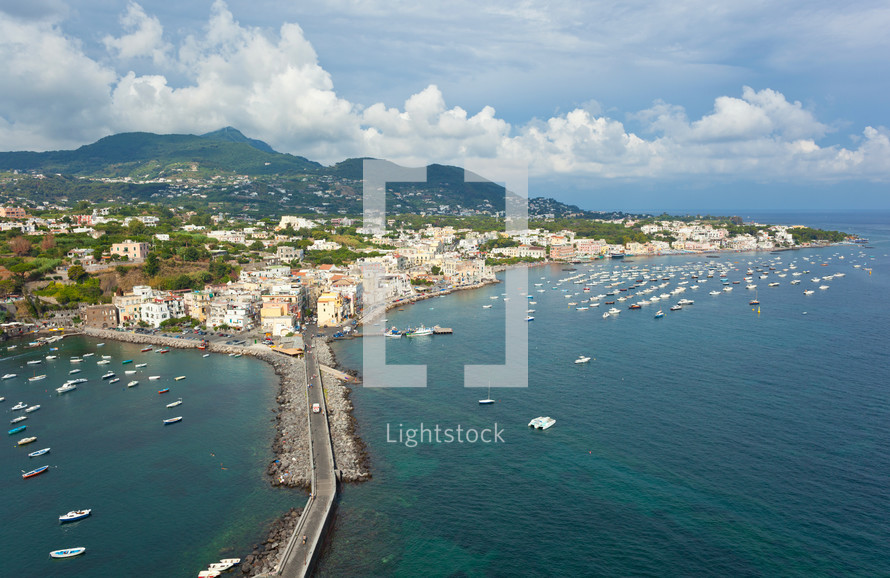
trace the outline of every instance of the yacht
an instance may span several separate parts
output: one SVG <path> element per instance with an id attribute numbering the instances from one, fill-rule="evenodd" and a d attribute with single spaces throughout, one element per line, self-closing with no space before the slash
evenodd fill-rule
<path id="1" fill-rule="evenodd" d="M 59 516 L 59 522 L 64 523 L 71 522 L 83 519 L 91 515 L 91 509 L 86 509 L 82 510 L 71 511 L 66 514 Z"/>
<path id="2" fill-rule="evenodd" d="M 538 417 L 531 420 L 528 425 L 537 429 L 543 429 L 545 430 L 554 425 L 556 420 L 549 417 Z"/>
<path id="3" fill-rule="evenodd" d="M 577 359 L 573 362 L 576 364 L 583 364 L 589 362 L 591 359 L 591 357 L 582 355 L 579 355 L 578 359 Z"/>
<path id="4" fill-rule="evenodd" d="M 106 373 L 102 376 L 103 381 L 105 379 L 110 379 L 115 377 L 115 373 L 111 371 L 110 371 Z"/>
<path id="5" fill-rule="evenodd" d="M 655 315 L 655 319 L 663 318 L 665 314 L 664 314 L 662 310 L 658 310 Z"/>
<path id="6" fill-rule="evenodd" d="M 15 411 L 25 409 L 29 405 L 25 402 L 19 402 L 19 403 L 11 408 L 12 411 Z"/>
<path id="7" fill-rule="evenodd" d="M 32 413 L 40 409 L 42 405 L 38 404 L 35 404 L 25 409 L 26 414 L 27 413 Z"/>
<path id="8" fill-rule="evenodd" d="M 167 404 L 166 407 L 169 408 L 175 407 L 182 404 L 182 398 L 179 398 L 177 401 Z"/>
<path id="9" fill-rule="evenodd" d="M 128 382 L 127 387 L 133 387 L 139 384 L 138 380 L 135 380 Z"/>
<path id="10" fill-rule="evenodd" d="M 29 382 L 39 381 L 45 379 L 47 375 L 43 374 L 41 375 L 37 375 L 28 379 Z"/>
<path id="11" fill-rule="evenodd" d="M 4 380 L 13 378 L 17 376 L 17 374 L 13 373 L 8 373 L 2 376 L 3 381 Z"/>
<path id="12" fill-rule="evenodd" d="M 56 389 L 57 393 L 62 394 L 76 389 L 76 385 L 71 383 L 66 383 L 66 384 Z"/>

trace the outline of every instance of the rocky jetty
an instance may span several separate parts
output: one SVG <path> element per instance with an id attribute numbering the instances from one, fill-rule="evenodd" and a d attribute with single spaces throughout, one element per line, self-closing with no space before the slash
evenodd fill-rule
<path id="1" fill-rule="evenodd" d="M 243 558 L 240 570 L 244 575 L 255 576 L 273 573 L 277 564 L 292 535 L 302 513 L 301 509 L 293 508 L 273 523 L 266 539 L 255 547 L 251 554 Z"/>

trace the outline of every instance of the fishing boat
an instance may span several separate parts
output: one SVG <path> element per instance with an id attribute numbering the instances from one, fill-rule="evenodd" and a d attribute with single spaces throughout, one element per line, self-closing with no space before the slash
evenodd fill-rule
<path id="1" fill-rule="evenodd" d="M 166 425 L 176 423 L 182 420 L 182 416 L 179 416 L 175 417 L 163 420 L 163 424 Z"/>
<path id="2" fill-rule="evenodd" d="M 86 551 L 86 547 L 74 547 L 76 548 L 71 548 L 50 552 L 50 556 L 57 559 L 74 557 L 82 554 Z"/>
<path id="3" fill-rule="evenodd" d="M 105 379 L 110 379 L 114 377 L 115 377 L 115 373 L 112 371 L 110 371 L 106 373 L 102 376 L 103 381 Z"/>
<path id="4" fill-rule="evenodd" d="M 175 407 L 182 404 L 182 398 L 179 398 L 177 401 L 167 404 L 166 407 L 169 408 Z"/>
<path id="5" fill-rule="evenodd" d="M 26 414 L 27 413 L 31 413 L 40 409 L 42 405 L 38 404 L 35 404 L 25 409 Z"/>
<path id="6" fill-rule="evenodd" d="M 91 509 L 86 509 L 82 510 L 70 511 L 69 512 L 59 517 L 60 523 L 65 523 L 72 522 L 83 519 L 91 515 Z"/>
<path id="7" fill-rule="evenodd" d="M 23 431 L 27 429 L 27 425 L 22 425 L 9 430 L 8 429 L 8 433 L 10 436 Z"/>
<path id="8" fill-rule="evenodd" d="M 133 367 L 139 368 L 146 367 L 147 365 L 147 363 L 139 363 L 141 364 L 137 364 Z"/>
<path id="9" fill-rule="evenodd" d="M 148 352 L 153 350 L 153 348 L 151 345 L 140 350 L 142 352 Z"/>
<path id="10" fill-rule="evenodd" d="M 7 373 L 8 374 L 4 374 L 2 377 L 3 380 L 10 379 L 11 379 L 17 376 L 17 374 L 13 373 Z"/>
<path id="11" fill-rule="evenodd" d="M 21 474 L 24 480 L 25 479 L 36 476 L 45 472 L 49 468 L 48 464 L 43 466 L 26 473 Z"/>
<path id="12" fill-rule="evenodd" d="M 180 381 L 185 379 L 187 377 L 183 375 L 182 376 L 178 376 L 173 379 L 176 381 Z"/>
<path id="13" fill-rule="evenodd" d="M 50 451 L 50 447 L 48 447 L 29 453 L 28 456 L 29 458 L 34 457 L 42 456 Z"/>
<path id="14" fill-rule="evenodd" d="M 28 381 L 31 382 L 39 381 L 44 379 L 47 377 L 46 374 L 41 374 L 43 375 L 39 375 L 28 378 Z"/>
<path id="15" fill-rule="evenodd" d="M 577 359 L 573 362 L 576 364 L 581 364 L 588 363 L 591 359 L 591 357 L 582 355 L 579 355 L 578 359 Z"/>
<path id="16" fill-rule="evenodd" d="M 421 325 L 420 327 L 406 331 L 404 334 L 407 337 L 428 336 L 433 334 L 433 329 Z"/>
<path id="17" fill-rule="evenodd" d="M 161 394 L 169 392 L 169 388 L 166 388 L 159 390 L 158 393 Z"/>
<path id="18" fill-rule="evenodd" d="M 18 441 L 16 445 L 26 445 L 32 443 L 37 440 L 37 436 L 33 436 L 25 438 L 24 438 Z"/>
<path id="19" fill-rule="evenodd" d="M 402 337 L 402 333 L 398 331 L 398 330 L 394 325 L 390 330 L 384 333 L 386 337 L 393 338 L 400 338 Z"/>
<path id="20" fill-rule="evenodd" d="M 128 381 L 127 387 L 133 387 L 139 384 L 139 382 L 138 380 L 134 380 L 129 382 Z"/>

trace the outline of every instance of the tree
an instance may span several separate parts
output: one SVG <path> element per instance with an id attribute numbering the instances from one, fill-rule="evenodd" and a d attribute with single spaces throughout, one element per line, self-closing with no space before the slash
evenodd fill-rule
<path id="1" fill-rule="evenodd" d="M 81 265 L 73 265 L 68 268 L 68 275 L 69 279 L 78 283 L 89 277 L 89 275 Z"/>
<path id="2" fill-rule="evenodd" d="M 191 262 L 199 260 L 201 257 L 201 251 L 193 246 L 187 246 L 179 251 L 180 257 L 185 261 Z"/>
<path id="3" fill-rule="evenodd" d="M 249 249 L 255 251 L 262 251 L 266 248 L 265 247 L 261 241 L 257 240 L 249 245 Z"/>
<path id="4" fill-rule="evenodd" d="M 431 274 L 435 276 L 441 275 L 442 273 L 442 268 L 437 265 L 433 265 L 431 269 Z"/>
<path id="5" fill-rule="evenodd" d="M 22 256 L 27 255 L 30 251 L 32 246 L 30 242 L 23 237 L 15 237 L 9 241 L 9 245 L 11 250 L 17 255 Z"/>
<path id="6" fill-rule="evenodd" d="M 42 238 L 40 245 L 41 250 L 45 251 L 49 251 L 51 249 L 55 247 L 55 240 L 53 234 L 47 234 Z"/>
<path id="7" fill-rule="evenodd" d="M 146 257 L 145 261 L 142 267 L 143 273 L 148 277 L 152 277 L 156 276 L 160 272 L 160 267 L 159 260 L 156 254 L 150 252 Z"/>

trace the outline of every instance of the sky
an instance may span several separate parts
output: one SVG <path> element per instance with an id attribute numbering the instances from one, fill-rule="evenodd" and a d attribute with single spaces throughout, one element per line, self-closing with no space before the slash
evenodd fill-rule
<path id="1" fill-rule="evenodd" d="M 201 134 L 229 125 L 280 150 L 327 164 L 366 155 L 416 166 L 430 162 L 457 164 L 470 157 L 511 160 L 529 164 L 530 196 L 549 196 L 593 210 L 705 212 L 752 209 L 890 209 L 890 56 L 890 6 L 886 2 L 760 1 L 716 3 L 711 0 L 546 1 L 542 0 L 418 2 L 363 0 L 124 2 L 109 0 L 0 0 L 0 150 L 51 150 L 75 148 L 111 134 L 133 131 Z"/>

